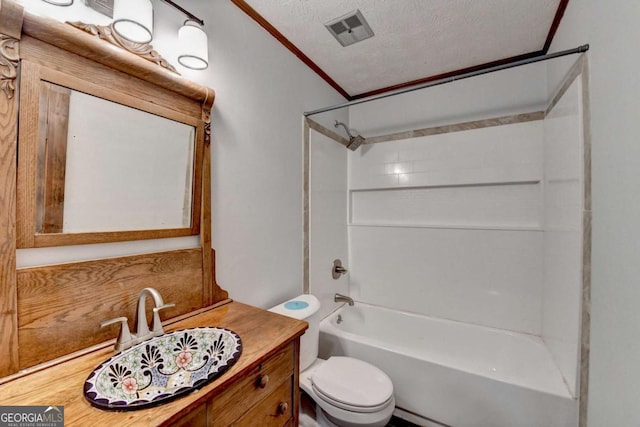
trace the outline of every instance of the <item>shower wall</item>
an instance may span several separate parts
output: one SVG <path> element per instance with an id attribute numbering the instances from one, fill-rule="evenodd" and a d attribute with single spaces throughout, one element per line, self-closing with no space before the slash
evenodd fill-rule
<path id="1" fill-rule="evenodd" d="M 349 225 L 350 295 L 359 301 L 427 315 L 540 335 L 543 268 L 542 197 L 544 128 L 542 119 L 515 124 L 480 128 L 368 145 L 349 155 L 349 190 L 350 212 Z"/>
<path id="2" fill-rule="evenodd" d="M 544 120 L 545 134 L 544 164 L 545 168 L 544 193 L 544 271 L 542 313 L 542 336 L 564 377 L 570 392 L 576 397 L 579 383 L 576 366 L 579 360 L 583 279 L 582 274 L 583 252 L 583 212 L 585 208 L 584 180 L 585 170 L 584 161 L 583 106 L 582 79 L 578 75 Z"/>

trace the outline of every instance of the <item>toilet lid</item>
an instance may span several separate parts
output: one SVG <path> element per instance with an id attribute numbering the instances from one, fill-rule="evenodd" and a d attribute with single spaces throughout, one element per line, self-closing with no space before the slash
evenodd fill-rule
<path id="1" fill-rule="evenodd" d="M 378 407 L 388 401 L 393 396 L 393 386 L 389 377 L 378 368 L 366 362 L 348 357 L 331 357 L 316 369 L 311 378 L 312 384 L 318 392 L 333 401 L 355 408 L 371 408 Z"/>

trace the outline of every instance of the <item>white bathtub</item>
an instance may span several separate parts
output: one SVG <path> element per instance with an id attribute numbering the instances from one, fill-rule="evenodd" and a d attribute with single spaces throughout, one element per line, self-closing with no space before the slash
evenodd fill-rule
<path id="1" fill-rule="evenodd" d="M 320 327 L 320 357 L 327 358 L 332 355 L 345 355 L 368 361 L 385 371 L 393 381 L 397 407 L 410 413 L 448 425 L 458 427 L 565 427 L 577 425 L 577 401 L 570 395 L 561 375 L 545 345 L 539 337 L 429 317 L 357 303 L 352 307 L 344 306 L 323 320 Z"/>

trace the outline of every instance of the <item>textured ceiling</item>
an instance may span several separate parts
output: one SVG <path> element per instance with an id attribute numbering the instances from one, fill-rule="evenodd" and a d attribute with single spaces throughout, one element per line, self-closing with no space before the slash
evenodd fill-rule
<path id="1" fill-rule="evenodd" d="M 266 28 L 272 25 L 271 32 L 300 57 L 317 72 L 349 98 L 355 98 L 440 75 L 514 57 L 544 53 L 553 34 L 554 19 L 559 22 L 567 0 L 386 0 L 232 0 Z M 324 27 L 325 23 L 357 9 L 361 11 L 375 33 L 374 37 L 343 48 Z"/>

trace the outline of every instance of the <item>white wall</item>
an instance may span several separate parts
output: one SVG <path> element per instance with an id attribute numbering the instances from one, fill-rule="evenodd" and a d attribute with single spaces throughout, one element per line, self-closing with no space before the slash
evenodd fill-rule
<path id="1" fill-rule="evenodd" d="M 204 20 L 209 39 L 210 67 L 205 71 L 193 71 L 177 66 L 182 75 L 216 89 L 216 100 L 212 114 L 213 245 L 217 252 L 217 280 L 234 299 L 267 308 L 302 292 L 302 112 L 323 106 L 344 102 L 343 98 L 245 14 L 227 0 L 195 0 L 188 3 L 187 9 Z M 177 64 L 177 31 L 185 17 L 163 2 L 154 2 L 155 22 L 154 47 L 173 64 Z M 39 0 L 23 0 L 27 8 L 65 20 L 81 19 L 93 23 L 106 24 L 110 20 L 89 10 L 79 1 L 69 8 L 48 5 Z M 92 257 L 93 248 L 81 247 L 76 251 L 78 257 Z M 53 256 L 50 249 L 36 252 L 41 261 Z M 135 244 L 126 250 L 137 252 Z"/>
<path id="2" fill-rule="evenodd" d="M 199 1 L 194 9 L 208 24 L 211 65 L 201 80 L 215 89 L 217 94 L 213 114 L 213 245 L 217 252 L 217 280 L 235 299 L 266 308 L 302 293 L 302 233 L 303 207 L 302 112 L 323 106 L 343 102 L 343 98 L 239 9 L 227 0 Z"/>
<path id="3" fill-rule="evenodd" d="M 334 301 L 334 293 L 348 294 L 349 275 L 343 275 L 337 279 L 332 278 L 333 259 L 340 259 L 347 270 L 351 268 L 348 257 L 347 220 L 347 148 L 314 130 L 310 130 L 310 208 L 309 287 L 310 293 L 318 297 L 321 304 L 320 319 L 330 313 L 338 306 Z"/>
<path id="4" fill-rule="evenodd" d="M 541 332 L 542 250 L 543 243 L 541 193 L 544 130 L 542 120 L 369 145 L 349 154 L 349 181 L 351 212 L 349 229 L 350 295 L 360 301 L 407 311 L 505 329 L 537 334 Z"/>
<path id="5" fill-rule="evenodd" d="M 571 0 L 552 46 L 554 51 L 589 42 L 592 151 L 592 195 L 593 227 L 592 244 L 591 341 L 588 422 L 589 426 L 640 426 L 638 399 L 640 395 L 640 365 L 637 358 L 640 353 L 640 287 L 637 282 L 640 275 L 640 198 L 638 182 L 640 182 L 640 151 L 637 128 L 640 93 L 638 74 L 640 59 L 636 54 L 640 31 L 637 20 L 640 15 L 640 3 L 625 1 L 604 2 L 597 0 Z"/>
<path id="6" fill-rule="evenodd" d="M 584 204 L 582 87 L 580 75 L 565 93 L 544 121 L 545 138 L 544 161 L 545 176 L 544 183 L 544 273 L 542 308 L 542 336 L 555 361 L 563 375 L 571 393 L 576 397 L 578 388 L 578 364 L 579 358 L 582 291 L 583 215 Z"/>

